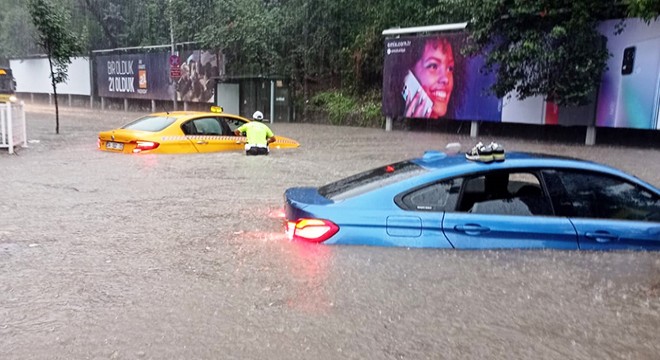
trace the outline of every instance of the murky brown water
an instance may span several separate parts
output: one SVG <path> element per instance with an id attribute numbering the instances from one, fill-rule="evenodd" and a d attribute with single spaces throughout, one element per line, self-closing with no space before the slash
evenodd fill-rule
<path id="1" fill-rule="evenodd" d="M 273 152 L 269 157 L 251 158 L 238 153 L 167 156 L 129 156 L 96 151 L 96 132 L 121 125 L 139 114 L 62 109 L 60 136 L 54 134 L 54 116 L 50 108 L 31 105 L 28 114 L 29 140 L 39 140 L 14 156 L 0 152 L 0 359 L 464 359 L 658 359 L 660 353 L 660 253 L 535 251 L 454 251 L 367 247 L 313 246 L 286 241 L 278 216 L 285 188 L 301 185 L 315 186 L 379 165 L 419 155 L 428 148 L 442 149 L 447 142 L 475 143 L 466 136 L 301 124 L 272 124 L 274 131 L 302 142 L 300 149 Z M 497 138 L 511 149 L 558 153 L 613 164 L 660 187 L 660 149 L 570 145 Z"/>

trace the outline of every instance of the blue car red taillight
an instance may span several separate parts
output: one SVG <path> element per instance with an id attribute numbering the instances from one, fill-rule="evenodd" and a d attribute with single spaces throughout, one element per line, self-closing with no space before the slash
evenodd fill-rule
<path id="1" fill-rule="evenodd" d="M 300 240 L 319 243 L 327 240 L 333 236 L 339 231 L 339 227 L 331 221 L 322 219 L 314 219 L 305 218 L 294 221 L 287 221 L 287 234 L 290 240 Z"/>

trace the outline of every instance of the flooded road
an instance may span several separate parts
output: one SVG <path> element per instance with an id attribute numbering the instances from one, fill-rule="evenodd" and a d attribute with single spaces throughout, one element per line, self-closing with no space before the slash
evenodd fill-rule
<path id="1" fill-rule="evenodd" d="M 0 359 L 575 359 L 658 359 L 660 355 L 660 253 L 632 252 L 508 251 L 464 251 L 346 246 L 314 246 L 286 241 L 279 216 L 284 189 L 293 186 L 318 186 L 362 170 L 420 155 L 426 149 L 442 149 L 448 142 L 475 143 L 465 135 L 398 131 L 305 124 L 272 124 L 273 132 L 301 141 L 300 149 L 274 151 L 269 157 L 247 157 L 240 153 L 128 156 L 97 151 L 96 133 L 124 124 L 140 114 L 62 109 L 59 135 L 54 135 L 55 121 L 51 107 L 28 105 L 28 147 L 14 155 L 0 154 Z M 483 137 L 481 141 L 499 140 L 510 150 L 548 152 L 591 159 L 618 167 L 660 187 L 660 149 L 573 145 Z"/>

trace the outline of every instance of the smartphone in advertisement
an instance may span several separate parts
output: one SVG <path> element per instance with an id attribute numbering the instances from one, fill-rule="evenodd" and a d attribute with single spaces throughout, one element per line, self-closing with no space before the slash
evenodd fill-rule
<path id="1" fill-rule="evenodd" d="M 615 120 L 616 127 L 622 127 L 642 129 L 658 129 L 660 125 L 658 119 L 660 108 L 660 38 L 656 38 L 639 42 L 624 49 L 620 74 L 621 78 L 618 93 Z"/>
<path id="2" fill-rule="evenodd" d="M 420 97 L 420 106 L 422 106 L 423 111 L 422 113 L 424 118 L 428 118 L 430 116 L 433 105 L 432 101 L 415 76 L 411 71 L 409 71 L 405 78 L 403 91 L 402 94 L 403 98 L 406 103 L 416 95 L 419 91 Z"/>

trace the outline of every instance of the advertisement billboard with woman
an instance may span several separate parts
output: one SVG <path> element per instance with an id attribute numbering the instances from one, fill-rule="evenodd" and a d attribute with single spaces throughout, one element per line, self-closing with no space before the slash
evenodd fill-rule
<path id="1" fill-rule="evenodd" d="M 500 121 L 501 113 L 501 101 L 495 97 L 487 94 L 487 90 L 494 81 L 492 76 L 481 74 L 480 70 L 484 60 L 477 57 L 464 57 L 461 51 L 465 41 L 465 33 L 454 33 L 429 36 L 413 37 L 402 37 L 385 40 L 385 52 L 383 95 L 383 112 L 386 116 L 425 119 L 439 119 Z"/>

